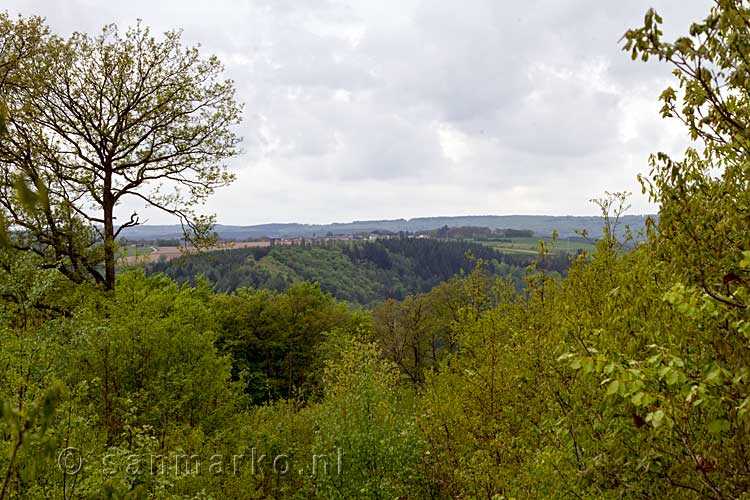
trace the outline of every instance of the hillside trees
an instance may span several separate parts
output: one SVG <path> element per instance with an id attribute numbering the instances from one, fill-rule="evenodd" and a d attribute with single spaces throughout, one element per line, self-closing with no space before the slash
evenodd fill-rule
<path id="1" fill-rule="evenodd" d="M 98 37 L 76 32 L 67 40 L 48 35 L 41 26 L 36 49 L 16 68 L 23 85 L 6 85 L 8 137 L 0 144 L 0 204 L 9 224 L 17 228 L 14 246 L 35 251 L 78 282 L 89 277 L 111 290 L 115 282 L 115 241 L 123 230 L 143 222 L 135 211 L 128 220 L 118 221 L 117 209 L 128 197 L 179 217 L 187 235 L 204 236 L 210 219 L 195 215 L 194 208 L 218 187 L 226 185 L 234 178 L 223 163 L 237 153 L 239 139 L 231 129 L 240 119 L 240 105 L 235 101 L 233 81 L 222 80 L 222 66 L 216 57 L 202 58 L 196 48 L 183 47 L 179 32 L 168 32 L 158 40 L 141 23 L 121 34 L 114 25 L 105 27 Z M 3 48 L 9 47 L 27 25 L 40 21 L 5 20 Z M 39 200 L 31 211 L 19 206 L 19 183 L 30 186 L 24 193 Z M 104 272 L 96 266 L 104 261 Z"/>
<path id="2" fill-rule="evenodd" d="M 455 323 L 464 318 L 467 310 L 478 312 L 495 308 L 501 297 L 500 290 L 514 287 L 513 279 L 509 276 L 503 279 L 490 273 L 480 260 L 467 276 L 456 276 L 425 293 L 408 296 L 400 301 L 389 299 L 372 308 L 372 335 L 379 345 L 384 356 L 400 368 L 403 375 L 415 386 L 422 385 L 428 372 L 437 368 L 440 361 L 458 346 L 453 330 Z"/>
<path id="3" fill-rule="evenodd" d="M 372 305 L 388 298 L 401 299 L 411 294 L 428 292 L 439 284 L 457 275 L 469 273 L 479 258 L 491 274 L 504 277 L 511 276 L 517 286 L 521 287 L 524 270 L 534 259 L 532 255 L 503 253 L 496 249 L 469 242 L 428 239 L 415 244 L 413 239 L 381 240 L 371 242 L 351 242 L 309 245 L 279 245 L 272 247 L 238 248 L 214 251 L 170 261 L 153 263 L 147 268 L 150 273 L 163 272 L 179 282 L 196 282 L 196 278 L 202 275 L 220 291 L 231 291 L 244 287 L 285 291 L 290 285 L 303 281 L 318 282 L 323 290 L 338 299 L 363 305 Z M 569 263 L 568 253 L 548 254 L 538 266 L 564 273 Z"/>
<path id="4" fill-rule="evenodd" d="M 263 290 L 240 289 L 230 294 L 215 294 L 211 300 L 217 327 L 221 333 L 217 339 L 217 346 L 233 360 L 233 378 L 244 381 L 250 401 L 257 404 L 282 398 L 299 397 L 299 391 L 304 391 L 306 396 L 318 393 L 323 367 L 318 349 L 325 340 L 325 333 L 335 330 L 352 333 L 367 325 L 366 317 L 349 312 L 344 304 L 336 302 L 331 296 L 322 292 L 320 286 L 307 283 L 299 283 L 282 293 Z"/>

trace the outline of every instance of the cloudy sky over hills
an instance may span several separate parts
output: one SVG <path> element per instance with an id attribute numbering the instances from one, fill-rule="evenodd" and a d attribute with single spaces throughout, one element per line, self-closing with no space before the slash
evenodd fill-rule
<path id="1" fill-rule="evenodd" d="M 591 214 L 597 211 L 588 200 L 606 191 L 633 190 L 633 214 L 655 211 L 640 194 L 635 175 L 648 172 L 648 153 L 662 150 L 677 154 L 688 144 L 679 124 L 659 118 L 657 96 L 670 80 L 670 67 L 657 63 L 632 62 L 617 43 L 627 28 L 639 26 L 649 5 L 664 15 L 667 36 L 685 33 L 691 21 L 706 16 L 710 0 L 543 0 L 520 2 L 493 0 L 438 1 L 434 0 L 131 0 L 122 3 L 97 0 L 5 0 L 4 5 L 11 13 L 44 15 L 55 32 L 65 35 L 75 30 L 95 33 L 106 23 L 133 24 L 138 16 L 156 31 L 184 28 L 184 41 L 221 56 L 245 106 L 243 155 L 230 164 L 238 176 L 235 184 L 218 192 L 207 206 L 224 224 L 249 224 L 275 221 L 326 222 L 358 219 L 477 214 Z M 151 222 L 169 222 L 168 218 L 152 215 Z"/>

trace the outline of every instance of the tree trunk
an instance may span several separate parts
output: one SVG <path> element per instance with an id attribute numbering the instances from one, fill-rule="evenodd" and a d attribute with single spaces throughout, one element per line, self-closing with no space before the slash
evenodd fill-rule
<path id="1" fill-rule="evenodd" d="M 112 193 L 112 177 L 111 168 L 106 168 L 104 183 L 103 203 L 104 221 L 104 252 L 105 274 L 105 288 L 108 290 L 113 290 L 115 286 L 115 280 L 116 276 L 115 269 L 115 252 L 114 229 L 114 218 L 113 214 L 114 208 L 114 197 Z"/>
<path id="2" fill-rule="evenodd" d="M 105 217 L 105 237 L 104 242 L 105 276 L 105 288 L 108 290 L 113 290 L 115 285 L 115 263 L 114 240 L 114 229 L 111 214 L 109 217 Z"/>

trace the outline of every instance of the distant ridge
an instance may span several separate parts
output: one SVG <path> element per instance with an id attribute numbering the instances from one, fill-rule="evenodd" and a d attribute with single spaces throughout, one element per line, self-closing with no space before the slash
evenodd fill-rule
<path id="1" fill-rule="evenodd" d="M 481 215 L 479 216 L 458 216 L 424 217 L 408 219 L 356 221 L 345 223 L 317 224 L 283 223 L 271 223 L 246 226 L 218 225 L 214 228 L 221 239 L 230 240 L 241 240 L 265 238 L 323 237 L 330 233 L 337 235 L 346 235 L 379 231 L 402 232 L 413 232 L 437 229 L 446 225 L 450 227 L 471 226 L 498 229 L 523 229 L 532 230 L 536 236 L 549 236 L 555 229 L 562 238 L 576 235 L 576 231 L 586 230 L 592 238 L 597 238 L 602 234 L 603 217 L 591 216 L 493 215 Z M 135 240 L 151 240 L 163 238 L 179 238 L 182 234 L 181 225 L 143 225 L 125 229 L 122 234 L 124 238 Z M 621 227 L 628 225 L 635 232 L 644 230 L 647 215 L 629 215 L 620 218 Z"/>

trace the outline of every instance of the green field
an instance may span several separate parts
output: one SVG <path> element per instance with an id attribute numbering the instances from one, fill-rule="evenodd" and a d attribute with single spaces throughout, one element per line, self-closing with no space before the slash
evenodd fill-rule
<path id="1" fill-rule="evenodd" d="M 148 255 L 152 253 L 157 249 L 151 246 L 145 246 L 127 245 L 125 246 L 121 246 L 119 249 L 120 258 L 138 257 Z"/>
<path id="2" fill-rule="evenodd" d="M 477 242 L 496 249 L 499 251 L 506 253 L 537 254 L 540 240 L 543 240 L 552 253 L 559 253 L 563 252 L 571 254 L 575 254 L 579 250 L 594 251 L 594 244 L 567 240 L 558 240 L 554 243 L 551 238 L 524 237 L 522 238 L 509 238 L 510 242 L 504 241 L 477 241 Z"/>

